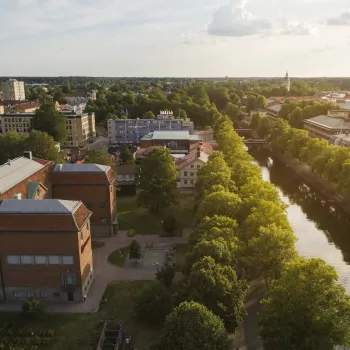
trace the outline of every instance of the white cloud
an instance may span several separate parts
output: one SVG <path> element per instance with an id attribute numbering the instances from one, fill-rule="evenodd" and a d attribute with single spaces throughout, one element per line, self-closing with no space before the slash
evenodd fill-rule
<path id="1" fill-rule="evenodd" d="M 261 33 L 271 27 L 270 21 L 257 17 L 246 9 L 246 0 L 232 0 L 230 4 L 227 4 L 219 8 L 213 15 L 212 21 L 209 23 L 208 30 L 209 35 L 238 37 L 242 37 Z"/>
<path id="2" fill-rule="evenodd" d="M 312 24 L 308 23 L 296 22 L 290 21 L 286 19 L 280 19 L 281 24 L 281 28 L 279 28 L 275 31 L 277 34 L 284 35 L 299 35 L 303 36 L 308 35 L 318 35 L 318 30 L 316 26 Z"/>
<path id="3" fill-rule="evenodd" d="M 328 19 L 327 24 L 330 25 L 350 25 L 350 11 L 349 11 L 341 13 L 338 17 L 330 18 Z"/>

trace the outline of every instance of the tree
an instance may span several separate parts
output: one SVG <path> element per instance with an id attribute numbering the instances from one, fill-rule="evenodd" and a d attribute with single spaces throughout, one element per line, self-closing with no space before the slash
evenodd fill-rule
<path id="1" fill-rule="evenodd" d="M 225 107 L 223 111 L 224 113 L 228 115 L 233 122 L 236 121 L 241 121 L 242 119 L 242 114 L 243 116 L 241 109 L 236 105 L 230 102 L 228 102 Z"/>
<path id="2" fill-rule="evenodd" d="M 164 148 L 157 148 L 151 152 L 142 160 L 137 178 L 138 200 L 139 205 L 144 208 L 149 209 L 151 212 L 156 213 L 162 209 L 170 206 L 176 202 L 177 196 L 177 186 L 176 181 L 177 177 L 177 173 L 174 162 L 169 150 Z"/>
<path id="3" fill-rule="evenodd" d="M 155 115 L 152 111 L 148 111 L 143 114 L 143 119 L 155 119 Z"/>
<path id="4" fill-rule="evenodd" d="M 257 97 L 254 95 L 248 95 L 247 100 L 247 109 L 250 113 L 251 110 L 253 110 L 257 109 L 258 105 Z"/>
<path id="5" fill-rule="evenodd" d="M 292 129 L 290 133 L 290 139 L 287 144 L 286 151 L 286 152 L 290 157 L 294 158 L 299 159 L 300 153 L 303 147 L 305 147 L 308 141 L 308 135 L 307 131 L 303 130 L 296 129 Z"/>
<path id="6" fill-rule="evenodd" d="M 176 231 L 178 227 L 178 223 L 176 218 L 174 215 L 170 214 L 163 219 L 162 226 L 163 229 L 167 234 L 169 236 L 173 235 Z"/>
<path id="7" fill-rule="evenodd" d="M 303 120 L 304 120 L 303 116 L 303 112 L 301 108 L 300 107 L 296 107 L 289 117 L 289 121 L 291 125 L 292 126 L 296 128 L 302 128 L 303 126 Z"/>
<path id="8" fill-rule="evenodd" d="M 114 164 L 113 163 L 110 156 L 106 155 L 104 150 L 96 148 L 97 149 L 90 149 L 86 152 L 85 159 L 84 158 L 85 163 L 99 164 L 104 165 L 111 166 Z"/>
<path id="9" fill-rule="evenodd" d="M 136 313 L 138 317 L 141 321 L 153 324 L 158 324 L 163 323 L 167 315 L 171 313 L 173 309 L 173 304 L 172 297 L 164 287 L 159 281 L 153 281 L 148 284 L 146 284 L 139 294 L 136 301 L 135 308 Z"/>
<path id="10" fill-rule="evenodd" d="M 182 119 L 182 120 L 186 120 L 188 116 L 187 117 L 187 113 L 186 110 L 179 108 L 176 115 L 175 114 L 175 118 Z"/>
<path id="11" fill-rule="evenodd" d="M 167 317 L 162 332 L 160 349 L 165 350 L 173 350 L 177 349 L 186 350 L 230 350 L 233 346 L 229 339 L 222 320 L 211 312 L 204 306 L 195 302 L 183 302 Z"/>
<path id="12" fill-rule="evenodd" d="M 271 129 L 270 125 L 270 121 L 269 121 L 268 117 L 262 117 L 260 120 L 260 122 L 256 131 L 258 136 L 261 138 L 266 138 L 269 134 Z"/>
<path id="13" fill-rule="evenodd" d="M 123 164 L 134 164 L 134 159 L 133 155 L 130 150 L 128 146 L 126 145 L 125 145 L 121 147 L 119 159 L 122 161 Z"/>
<path id="14" fill-rule="evenodd" d="M 133 240 L 130 245 L 129 248 L 129 258 L 132 259 L 140 259 L 141 257 L 141 247 L 139 243 L 135 240 Z"/>
<path id="15" fill-rule="evenodd" d="M 333 267 L 326 265 L 322 259 L 299 259 L 287 265 L 279 279 L 275 281 L 262 302 L 264 306 L 260 316 L 260 333 L 266 350 L 282 349 L 287 350 L 299 350 L 320 349 L 329 350 L 334 349 L 337 345 L 350 346 L 350 299 L 345 290 L 338 282 L 338 277 Z"/>
<path id="16" fill-rule="evenodd" d="M 22 305 L 22 311 L 25 316 L 29 318 L 36 318 L 42 316 L 45 310 L 45 306 L 42 300 L 43 299 L 39 299 L 29 298 L 29 299 L 25 301 Z"/>
<path id="17" fill-rule="evenodd" d="M 259 108 L 263 109 L 267 107 L 267 102 L 266 97 L 262 95 L 258 95 L 256 101 L 258 109 Z"/>
<path id="18" fill-rule="evenodd" d="M 16 158 L 22 155 L 25 150 L 25 143 L 26 137 L 24 134 L 20 134 L 15 131 L 8 131 L 8 132 L 0 134 L 0 165 L 8 161 L 8 160 Z"/>
<path id="19" fill-rule="evenodd" d="M 200 220 L 207 216 L 212 216 L 216 215 L 223 216 L 227 216 L 231 218 L 237 218 L 239 214 L 241 208 L 242 202 L 239 196 L 236 194 L 228 192 L 214 192 L 204 198 L 198 209 L 197 214 L 197 219 Z"/>
<path id="20" fill-rule="evenodd" d="M 262 118 L 261 117 L 260 113 L 254 113 L 252 116 L 250 126 L 253 130 L 257 130 L 259 128 L 261 121 Z"/>
<path id="21" fill-rule="evenodd" d="M 194 264 L 188 277 L 187 281 L 188 299 L 196 301 L 206 306 L 211 311 L 218 316 L 223 319 L 227 327 L 232 331 L 236 329 L 245 314 L 244 305 L 245 294 L 249 284 L 245 281 L 240 281 L 237 277 L 235 270 L 230 266 L 225 266 L 216 263 L 213 258 L 206 256 Z"/>
<path id="22" fill-rule="evenodd" d="M 47 103 L 42 105 L 35 113 L 32 120 L 32 129 L 48 133 L 54 140 L 58 142 L 62 142 L 66 140 L 67 136 L 66 121 L 66 117 L 59 113 L 56 109 L 54 104 L 50 103 Z"/>
<path id="23" fill-rule="evenodd" d="M 175 276 L 175 268 L 169 265 L 163 265 L 156 273 L 156 279 L 161 282 L 167 287 L 170 287 L 172 284 L 173 280 Z"/>

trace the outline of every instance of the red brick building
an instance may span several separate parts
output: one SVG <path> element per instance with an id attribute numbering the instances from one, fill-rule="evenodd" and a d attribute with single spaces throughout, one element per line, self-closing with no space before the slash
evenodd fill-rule
<path id="1" fill-rule="evenodd" d="M 94 235 L 112 235 L 117 232 L 114 226 L 116 211 L 116 173 L 108 166 L 93 164 L 57 164 L 54 168 L 52 175 L 52 192 L 54 198 L 70 200 L 81 200 L 89 210 L 93 213 L 91 219 L 92 229 Z"/>
<path id="2" fill-rule="evenodd" d="M 93 265 L 91 243 L 90 222 L 91 212 L 79 201 L 70 201 L 51 199 L 35 200 L 0 200 L 0 300 L 25 300 L 29 297 L 33 297 L 61 301 L 75 301 L 80 302 L 88 292 L 93 279 Z"/>

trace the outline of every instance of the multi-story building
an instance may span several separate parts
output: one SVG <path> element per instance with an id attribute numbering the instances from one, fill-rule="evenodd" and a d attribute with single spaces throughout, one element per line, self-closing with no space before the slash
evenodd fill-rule
<path id="1" fill-rule="evenodd" d="M 71 111 L 61 111 L 62 114 L 66 116 L 66 128 L 68 133 L 66 141 L 63 142 L 62 146 L 67 147 L 82 147 L 86 146 L 89 141 L 93 141 L 96 137 L 95 118 L 94 113 L 78 113 Z"/>
<path id="2" fill-rule="evenodd" d="M 67 140 L 61 145 L 64 147 L 85 147 L 89 141 L 93 141 L 96 136 L 95 117 L 94 113 L 78 113 L 71 111 L 60 111 L 66 118 Z M 35 113 L 6 113 L 0 115 L 0 132 L 5 133 L 12 130 L 16 131 L 20 133 L 28 134 L 31 129 L 31 123 Z"/>
<path id="3" fill-rule="evenodd" d="M 170 149 L 172 153 L 183 153 L 185 154 L 189 152 L 191 145 L 198 143 L 200 139 L 199 135 L 192 135 L 187 131 L 155 131 L 149 133 L 142 137 L 140 144 L 140 148 L 147 148 L 153 146 L 157 146 L 166 147 Z"/>
<path id="4" fill-rule="evenodd" d="M 80 201 L 69 201 L 53 199 L 31 200 L 0 200 L 0 301 L 25 300 L 30 297 L 41 298 L 56 301 L 83 301 L 89 290 L 93 279 L 93 265 L 90 228 L 90 212 Z"/>
<path id="5" fill-rule="evenodd" d="M 3 105 L 0 105 L 0 114 L 3 114 L 5 111 L 5 109 Z"/>
<path id="6" fill-rule="evenodd" d="M 8 105 L 4 106 L 4 113 L 32 113 L 39 109 L 41 105 L 39 101 L 34 101 L 22 102 L 22 101 L 19 103 L 9 103 Z"/>
<path id="7" fill-rule="evenodd" d="M 81 200 L 85 205 L 93 214 L 91 219 L 91 223 L 93 228 L 93 233 L 97 235 L 113 235 L 117 229 L 115 221 L 116 211 L 116 173 L 108 166 L 93 164 L 70 164 L 57 164 L 53 170 L 52 179 L 52 190 L 54 198 L 70 200 Z"/>
<path id="8" fill-rule="evenodd" d="M 188 131 L 192 133 L 194 129 L 194 124 L 188 119 L 184 120 L 178 119 L 174 119 L 173 115 L 159 115 L 154 119 L 108 119 L 108 136 L 110 144 L 134 144 L 139 143 L 144 136 L 153 131 Z"/>
<path id="9" fill-rule="evenodd" d="M 22 81 L 18 81 L 15 79 L 9 79 L 8 81 L 4 82 L 1 83 L 2 93 L 3 99 L 8 100 L 16 100 L 25 101 L 25 93 L 24 82 Z"/>
<path id="10" fill-rule="evenodd" d="M 339 111 L 329 111 L 327 115 L 321 115 L 308 119 L 304 120 L 304 129 L 307 130 L 310 137 L 325 138 L 328 142 L 334 135 L 338 134 L 349 133 L 350 131 L 350 110 L 341 110 Z"/>
<path id="11" fill-rule="evenodd" d="M 17 198 L 28 199 L 33 199 L 52 198 L 51 184 L 50 177 L 54 165 L 52 162 L 39 159 L 32 157 L 32 152 L 25 152 L 23 157 L 21 157 L 11 160 L 0 166 L 0 200 Z"/>

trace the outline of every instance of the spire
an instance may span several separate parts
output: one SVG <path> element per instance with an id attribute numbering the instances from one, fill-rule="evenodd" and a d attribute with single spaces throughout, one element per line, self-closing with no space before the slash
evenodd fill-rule
<path id="1" fill-rule="evenodd" d="M 289 74 L 287 70 L 286 75 L 286 79 L 289 79 Z"/>

